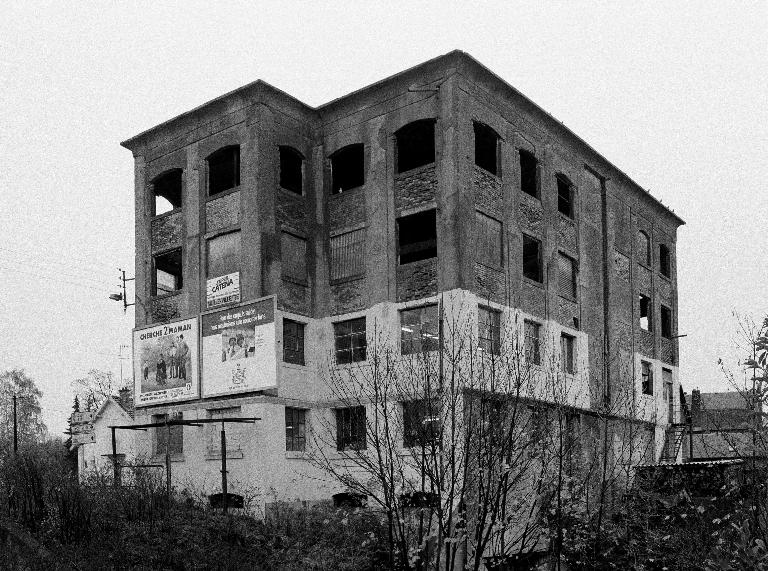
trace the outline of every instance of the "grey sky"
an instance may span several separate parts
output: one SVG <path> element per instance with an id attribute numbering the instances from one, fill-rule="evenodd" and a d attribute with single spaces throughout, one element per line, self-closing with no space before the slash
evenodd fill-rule
<path id="1" fill-rule="evenodd" d="M 52 431 L 62 431 L 71 405 L 70 381 L 93 367 L 112 369 L 119 376 L 118 345 L 129 342 L 134 317 L 106 297 L 116 286 L 117 266 L 133 269 L 133 168 L 131 155 L 118 142 L 258 77 L 314 106 L 453 49 L 465 50 L 564 123 L 688 222 L 679 232 L 678 253 L 681 339 L 681 378 L 686 388 L 724 389 L 715 361 L 729 352 L 733 309 L 764 316 L 768 307 L 763 290 L 768 282 L 763 221 L 768 220 L 765 175 L 768 140 L 768 92 L 766 81 L 768 2 L 753 2 L 629 3 L 521 2 L 256 2 L 6 3 L 0 23 L 0 273 L 0 368 L 25 367 L 44 392 L 46 419 Z"/>

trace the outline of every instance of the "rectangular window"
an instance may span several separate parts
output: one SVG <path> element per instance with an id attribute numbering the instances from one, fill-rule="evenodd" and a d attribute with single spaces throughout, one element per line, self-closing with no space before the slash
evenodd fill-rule
<path id="1" fill-rule="evenodd" d="M 169 438 L 169 428 L 165 426 L 160 426 L 155 428 L 155 455 L 165 454 L 167 446 L 169 454 L 179 454 L 183 453 L 183 425 L 174 425 L 170 427 L 170 441 Z M 183 416 L 181 412 L 176 412 L 169 416 L 166 414 L 153 415 L 152 419 L 153 423 L 160 423 L 169 420 L 183 420 Z"/>
<path id="2" fill-rule="evenodd" d="M 502 229 L 502 223 L 478 211 L 476 212 L 477 232 L 477 242 L 475 246 L 477 261 L 485 265 L 497 268 L 503 266 Z"/>
<path id="3" fill-rule="evenodd" d="M 659 265 L 660 273 L 667 278 L 671 277 L 671 271 L 670 252 L 668 247 L 664 244 L 659 244 Z"/>
<path id="4" fill-rule="evenodd" d="M 667 422 L 671 423 L 675 422 L 674 406 L 673 377 L 671 370 L 664 368 L 662 370 L 662 378 L 664 385 L 664 397 L 667 404 L 667 409 L 668 417 Z"/>
<path id="5" fill-rule="evenodd" d="M 399 264 L 404 264 L 437 257 L 436 222 L 436 213 L 435 209 L 417 213 L 397 219 Z"/>
<path id="6" fill-rule="evenodd" d="M 366 360 L 367 341 L 366 336 L 366 317 L 334 323 L 335 353 L 337 363 L 341 364 L 364 361 Z"/>
<path id="7" fill-rule="evenodd" d="M 336 236 L 330 238 L 330 279 L 333 281 L 365 274 L 365 229 L 359 229 Z"/>
<path id="8" fill-rule="evenodd" d="M 576 281 L 576 263 L 574 259 L 564 254 L 560 253 L 558 256 L 558 291 L 561 296 L 571 299 L 575 299 L 577 294 Z"/>
<path id="9" fill-rule="evenodd" d="M 562 371 L 567 374 L 575 374 L 576 370 L 575 341 L 575 337 L 564 333 L 561 336 L 561 359 Z"/>
<path id="10" fill-rule="evenodd" d="M 341 451 L 348 450 L 363 450 L 367 448 L 366 427 L 366 412 L 364 406 L 336 409 L 337 450 Z"/>
<path id="11" fill-rule="evenodd" d="M 524 324 L 525 340 L 525 356 L 528 364 L 541 365 L 541 337 L 540 339 L 541 325 L 538 323 L 533 321 L 525 320 Z"/>
<path id="12" fill-rule="evenodd" d="M 402 403 L 403 409 L 403 444 L 404 448 L 419 447 L 426 447 L 440 443 L 441 423 L 440 406 L 438 400 L 422 399 L 423 400 L 406 401 Z"/>
<path id="13" fill-rule="evenodd" d="M 434 120 L 429 119 L 412 122 L 396 132 L 396 144 L 397 174 L 435 162 L 435 143 L 434 130 L 435 124 Z"/>
<path id="14" fill-rule="evenodd" d="M 288 279 L 300 282 L 305 283 L 307 279 L 307 264 L 306 260 L 307 248 L 307 241 L 303 238 L 297 236 L 293 234 L 283 231 L 281 235 L 282 277 Z"/>
<path id="15" fill-rule="evenodd" d="M 279 183 L 281 187 L 294 193 L 300 195 L 302 194 L 303 162 L 303 157 L 298 151 L 290 147 L 284 146 L 279 146 L 280 173 L 280 178 Z"/>
<path id="16" fill-rule="evenodd" d="M 207 158 L 208 168 L 208 191 L 210 196 L 220 193 L 240 185 L 240 150 L 239 146 L 229 146 L 218 150 L 212 154 Z"/>
<path id="17" fill-rule="evenodd" d="M 237 423 L 225 423 L 226 439 L 228 457 L 232 452 L 242 452 L 243 432 L 244 425 Z M 221 454 L 221 423 L 213 423 L 204 425 L 207 433 L 207 454 Z M 214 420 L 241 417 L 241 406 L 208 410 L 208 418 Z"/>
<path id="18" fill-rule="evenodd" d="M 660 318 L 661 316 L 661 336 L 668 339 L 672 339 L 672 314 L 671 309 L 661 304 Z"/>
<path id="19" fill-rule="evenodd" d="M 652 331 L 652 314 L 651 301 L 649 297 L 639 293 L 639 324 L 641 329 L 648 331 Z"/>
<path id="20" fill-rule="evenodd" d="M 283 319 L 283 362 L 301 365 L 305 365 L 304 344 L 305 325 L 306 324 L 288 319 Z"/>
<path id="21" fill-rule="evenodd" d="M 500 330 L 501 312 L 487 308 L 478 307 L 478 343 L 480 348 L 489 353 L 496 355 L 500 355 L 501 341 Z"/>
<path id="22" fill-rule="evenodd" d="M 208 240 L 207 245 L 207 277 L 212 278 L 223 276 L 232 273 L 238 272 L 240 268 L 240 244 L 241 236 L 239 231 L 236 231 L 214 237 Z"/>
<path id="23" fill-rule="evenodd" d="M 182 257 L 182 249 L 180 248 L 168 252 L 154 256 L 154 264 L 155 274 L 153 295 L 161 295 L 181 290 L 183 286 Z"/>
<path id="24" fill-rule="evenodd" d="M 538 162 L 533 154 L 524 150 L 520 150 L 520 177 L 521 191 L 535 198 L 539 199 L 538 184 Z"/>
<path id="25" fill-rule="evenodd" d="M 523 276 L 537 282 L 542 282 L 541 241 L 523 233 L 523 254 L 522 256 Z"/>
<path id="26" fill-rule="evenodd" d="M 646 395 L 654 395 L 653 386 L 653 372 L 652 367 L 650 363 L 645 361 L 641 361 L 642 387 L 642 393 Z"/>
<path id="27" fill-rule="evenodd" d="M 286 451 L 305 451 L 306 447 L 306 409 L 285 407 Z"/>
<path id="28" fill-rule="evenodd" d="M 573 219 L 574 217 L 574 207 L 573 188 L 570 182 L 559 174 L 556 179 L 557 183 L 558 197 L 558 211 L 567 217 Z"/>
<path id="29" fill-rule="evenodd" d="M 439 350 L 439 318 L 438 305 L 434 304 L 400 311 L 401 331 L 401 351 L 403 355 Z"/>
<path id="30" fill-rule="evenodd" d="M 481 123 L 474 122 L 475 146 L 475 164 L 479 167 L 494 175 L 498 175 L 498 145 L 499 137 L 495 131 L 490 127 Z"/>

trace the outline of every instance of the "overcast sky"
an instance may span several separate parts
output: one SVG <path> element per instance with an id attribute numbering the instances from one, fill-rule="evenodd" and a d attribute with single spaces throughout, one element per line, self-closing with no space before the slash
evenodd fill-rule
<path id="1" fill-rule="evenodd" d="M 715 362 L 731 352 L 732 310 L 764 317 L 767 309 L 768 264 L 766 258 L 768 116 L 767 61 L 768 2 L 631 3 L 627 2 L 325 2 L 129 2 L 5 3 L 0 29 L 0 369 L 24 367 L 44 392 L 45 417 L 52 432 L 62 432 L 72 403 L 70 382 L 94 366 L 120 374 L 119 347 L 130 342 L 134 316 L 106 297 L 116 289 L 118 266 L 134 271 L 133 158 L 118 142 L 259 77 L 311 105 L 318 105 L 453 49 L 465 50 L 566 125 L 688 222 L 678 233 L 679 331 L 689 335 L 681 340 L 681 379 L 686 388 L 726 389 Z"/>

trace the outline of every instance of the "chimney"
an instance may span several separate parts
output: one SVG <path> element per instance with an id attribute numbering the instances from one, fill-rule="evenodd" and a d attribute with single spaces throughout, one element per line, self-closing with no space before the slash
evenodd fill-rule
<path id="1" fill-rule="evenodd" d="M 133 396 L 133 392 L 129 387 L 124 387 L 118 390 L 118 402 L 122 408 L 130 414 L 132 414 L 134 407 Z"/>
<path id="2" fill-rule="evenodd" d="M 699 389 L 693 389 L 691 396 L 691 410 L 692 426 L 701 426 L 701 395 Z"/>

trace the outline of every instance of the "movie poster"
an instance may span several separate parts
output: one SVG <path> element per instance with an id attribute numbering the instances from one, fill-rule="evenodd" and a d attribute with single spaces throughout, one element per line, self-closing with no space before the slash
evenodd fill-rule
<path id="1" fill-rule="evenodd" d="M 203 361 L 202 365 L 203 393 L 205 397 L 260 390 L 275 387 L 277 370 L 275 335 L 275 298 L 271 297 L 260 301 L 202 316 L 202 341 Z"/>
<path id="2" fill-rule="evenodd" d="M 135 401 L 136 405 L 157 404 L 198 398 L 199 390 L 197 364 L 198 354 L 197 331 L 197 319 L 193 318 L 134 331 L 134 367 Z"/>

